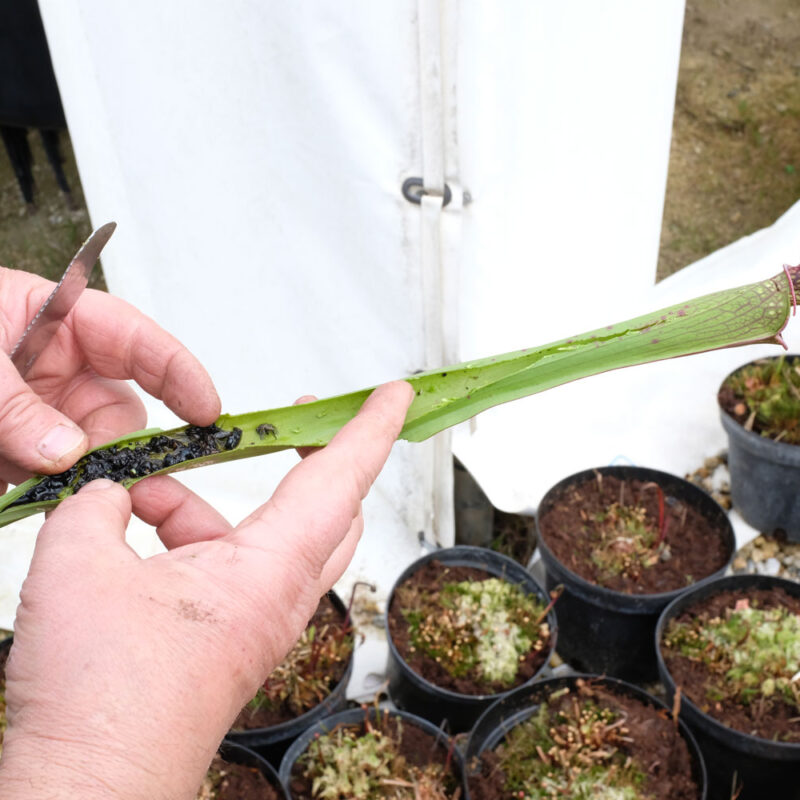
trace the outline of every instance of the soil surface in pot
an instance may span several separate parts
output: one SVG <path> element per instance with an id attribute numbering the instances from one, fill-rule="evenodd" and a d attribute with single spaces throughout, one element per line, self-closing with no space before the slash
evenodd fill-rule
<path id="1" fill-rule="evenodd" d="M 769 589 L 727 590 L 694 604 L 668 623 L 662 637 L 662 652 L 667 669 L 681 692 L 703 711 L 726 726 L 744 733 L 779 742 L 800 742 L 800 637 L 800 598 L 789 594 L 780 588 Z"/>
<path id="2" fill-rule="evenodd" d="M 779 357 L 770 359 L 760 359 L 739 369 L 728 377 L 718 392 L 718 401 L 721 409 L 746 429 L 770 439 L 796 445 L 800 443 L 800 358 L 790 357 Z"/>
<path id="3" fill-rule="evenodd" d="M 472 800 L 544 800 L 548 798 L 583 798 L 610 797 L 628 800 L 697 800 L 701 792 L 692 775 L 692 762 L 688 747 L 666 712 L 598 683 L 578 679 L 575 686 L 553 691 L 528 719 L 515 726 L 493 750 L 485 752 L 469 766 L 468 780 Z"/>
<path id="4" fill-rule="evenodd" d="M 327 800 L 377 800 L 384 798 L 395 800 L 457 800 L 461 795 L 460 781 L 454 768 L 453 754 L 432 736 L 407 720 L 381 713 L 378 720 L 368 721 L 365 711 L 365 721 L 360 725 L 340 725 L 326 735 L 315 737 L 294 765 L 290 780 L 290 794 L 296 800 L 323 798 Z"/>
<path id="5" fill-rule="evenodd" d="M 724 566 L 729 555 L 723 533 L 700 512 L 684 501 L 668 497 L 652 482 L 625 480 L 598 473 L 598 477 L 567 488 L 538 519 L 541 535 L 559 562 L 588 582 L 619 592 L 631 594 L 657 594 L 680 589 L 712 574 Z"/>
<path id="6" fill-rule="evenodd" d="M 256 696 L 242 710 L 232 726 L 235 731 L 270 727 L 295 718 L 308 711 L 324 699 L 343 678 L 353 647 L 353 636 L 349 624 L 327 596 L 323 596 L 303 635 L 281 665 L 274 670 Z"/>
<path id="7" fill-rule="evenodd" d="M 282 796 L 275 787 L 271 785 L 264 775 L 255 767 L 224 761 L 218 753 L 210 765 L 203 783 L 198 792 L 195 800 L 282 800 Z"/>
<path id="8" fill-rule="evenodd" d="M 527 681 L 535 675 L 549 656 L 551 634 L 546 620 L 545 605 L 538 596 L 525 594 L 522 589 L 478 568 L 447 565 L 433 559 L 424 564 L 396 589 L 388 615 L 389 631 L 399 653 L 412 670 L 436 686 L 466 695 L 489 695 L 504 692 Z M 514 590 L 512 597 L 519 599 L 511 613 L 498 612 L 494 620 L 486 619 L 459 602 L 467 583 Z M 485 647 L 489 658 L 514 666 L 502 677 L 493 678 L 499 671 L 486 666 L 476 654 L 479 647 Z M 482 603 L 471 600 L 476 610 Z"/>

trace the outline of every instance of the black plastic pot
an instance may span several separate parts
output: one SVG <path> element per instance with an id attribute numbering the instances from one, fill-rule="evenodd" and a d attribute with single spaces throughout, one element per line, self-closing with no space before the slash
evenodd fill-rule
<path id="1" fill-rule="evenodd" d="M 288 800 L 289 796 L 281 782 L 277 771 L 269 762 L 253 750 L 238 744 L 223 741 L 219 749 L 220 756 L 227 762 L 243 765 L 257 769 L 277 791 L 280 796 Z"/>
<path id="2" fill-rule="evenodd" d="M 452 733 L 467 731 L 484 710 L 499 698 L 511 691 L 486 695 L 467 695 L 437 686 L 413 671 L 398 651 L 389 631 L 388 616 L 397 587 L 426 563 L 435 560 L 451 566 L 465 566 L 480 569 L 495 577 L 502 578 L 523 587 L 527 593 L 538 595 L 546 605 L 549 601 L 549 597 L 526 569 L 509 557 L 484 548 L 457 546 L 431 552 L 409 565 L 401 574 L 395 583 L 388 598 L 385 620 L 389 651 L 387 670 L 389 695 L 397 707 L 422 717 L 438 725 L 446 721 L 447 729 Z M 551 634 L 548 654 L 539 670 L 526 684 L 537 681 L 546 669 L 555 645 L 557 633 L 556 618 L 551 608 L 547 618 Z"/>
<path id="3" fill-rule="evenodd" d="M 294 739 L 319 720 L 345 708 L 347 701 L 346 692 L 352 671 L 353 659 L 352 653 L 342 679 L 320 703 L 298 717 L 273 726 L 268 727 L 229 731 L 224 740 L 245 746 L 255 751 L 277 767 L 280 763 L 284 753 Z M 328 596 L 335 608 L 344 616 L 348 612 L 343 602 L 335 592 L 331 591 Z"/>
<path id="4" fill-rule="evenodd" d="M 728 467 L 730 475 L 731 495 L 733 506 L 750 525 L 759 531 L 766 533 L 784 532 L 789 540 L 800 542 L 800 446 L 772 440 L 752 431 L 748 431 L 724 410 L 720 408 L 721 423 L 728 437 Z M 749 362 L 728 375 L 721 386 L 736 372 L 752 364 L 776 359 L 772 358 Z"/>
<path id="5" fill-rule="evenodd" d="M 653 635 L 660 613 L 668 603 L 686 591 L 688 587 L 656 594 L 628 594 L 590 583 L 570 570 L 559 561 L 549 547 L 538 522 L 568 487 L 594 478 L 596 473 L 624 480 L 639 480 L 657 483 L 666 495 L 690 504 L 697 509 L 722 532 L 728 551 L 727 563 L 719 570 L 697 582 L 702 583 L 724 573 L 735 552 L 735 535 L 726 513 L 708 494 L 690 482 L 671 474 L 651 469 L 627 466 L 608 466 L 583 471 L 563 479 L 549 490 L 540 503 L 537 515 L 538 545 L 546 574 L 546 584 L 548 591 L 562 584 L 565 589 L 554 607 L 559 627 L 558 654 L 573 667 L 584 672 L 610 675 L 634 682 L 650 682 L 657 678 L 657 663 Z"/>
<path id="6" fill-rule="evenodd" d="M 783 800 L 800 800 L 800 743 L 776 742 L 747 734 L 728 727 L 706 714 L 682 693 L 680 701 L 680 718 L 687 723 L 695 736 L 705 759 L 709 777 L 709 800 L 730 800 L 735 776 L 744 786 L 737 800 L 759 800 L 763 798 L 779 798 Z M 780 578 L 760 575 L 734 575 L 697 586 L 672 602 L 664 610 L 657 625 L 655 642 L 657 647 L 659 675 L 670 699 L 674 697 L 676 685 L 665 664 L 660 645 L 664 629 L 668 622 L 693 605 L 719 592 L 728 590 L 781 588 L 791 595 L 800 596 L 800 584 Z"/>
<path id="7" fill-rule="evenodd" d="M 553 692 L 566 687 L 572 687 L 578 679 L 591 680 L 607 686 L 616 693 L 627 695 L 655 708 L 670 713 L 664 703 L 638 687 L 618 679 L 581 674 L 551 678 L 518 689 L 494 703 L 478 719 L 470 734 L 464 753 L 465 775 L 465 800 L 470 800 L 469 775 L 471 770 L 478 768 L 476 760 L 483 752 L 492 750 L 499 745 L 511 729 L 531 717 L 537 710 L 542 701 Z M 687 744 L 692 762 L 692 775 L 700 790 L 699 800 L 705 800 L 707 788 L 706 770 L 700 750 L 688 727 L 679 721 L 679 732 Z"/>
<path id="8" fill-rule="evenodd" d="M 433 737 L 441 746 L 443 755 L 449 753 L 454 772 L 458 780 L 463 782 L 463 760 L 460 752 L 453 744 L 451 738 L 438 727 L 426 720 L 407 712 L 385 709 L 377 709 L 373 706 L 368 708 L 356 708 L 340 712 L 316 723 L 293 742 L 286 752 L 280 764 L 279 775 L 288 797 L 292 797 L 290 786 L 293 767 L 298 758 L 304 753 L 312 739 L 331 732 L 336 726 L 362 724 L 367 716 L 373 723 L 378 713 L 398 717 L 405 723 L 418 727 Z"/>

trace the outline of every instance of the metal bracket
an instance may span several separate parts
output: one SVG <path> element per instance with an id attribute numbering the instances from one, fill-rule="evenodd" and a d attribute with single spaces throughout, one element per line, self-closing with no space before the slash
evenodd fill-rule
<path id="1" fill-rule="evenodd" d="M 402 193 L 406 200 L 415 204 L 421 204 L 421 198 L 426 195 L 443 196 L 443 207 L 447 206 L 452 200 L 452 192 L 447 184 L 445 184 L 443 195 L 425 188 L 422 177 L 410 177 L 405 180 L 402 185 Z"/>

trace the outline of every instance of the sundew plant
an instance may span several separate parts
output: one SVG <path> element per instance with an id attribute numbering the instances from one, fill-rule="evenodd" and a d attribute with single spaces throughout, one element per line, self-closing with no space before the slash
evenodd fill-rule
<path id="1" fill-rule="evenodd" d="M 471 676 L 476 679 L 508 686 L 514 685 L 520 664 L 531 651 L 539 652 L 545 648 L 549 639 L 549 626 L 546 621 L 546 606 L 536 595 L 528 594 L 518 585 L 496 578 L 445 583 L 438 591 L 424 590 L 402 584 L 396 591 L 396 601 L 409 627 L 411 653 L 419 651 L 435 661 L 453 677 Z"/>
<path id="2" fill-rule="evenodd" d="M 293 714 L 300 715 L 321 702 L 331 692 L 336 667 L 349 659 L 353 649 L 353 632 L 342 625 L 328 624 L 320 626 L 308 625 L 284 661 L 272 671 L 262 687 L 246 706 L 245 714 L 254 714 L 263 708 L 274 710 L 284 705 Z"/>
<path id="3" fill-rule="evenodd" d="M 446 800 L 456 796 L 453 792 L 454 781 L 449 772 L 446 759 L 440 762 L 433 760 L 423 766 L 414 765 L 401 753 L 399 745 L 404 731 L 402 722 L 398 718 L 394 731 L 390 732 L 382 726 L 366 722 L 366 730 L 362 731 L 352 726 L 338 726 L 329 733 L 313 738 L 306 751 L 298 760 L 298 767 L 305 778 L 311 781 L 311 795 L 320 800 L 379 800 L 383 798 L 398 800 Z"/>
<path id="4" fill-rule="evenodd" d="M 657 494 L 659 509 L 658 520 L 650 519 L 644 506 L 632 503 L 615 502 L 591 516 L 587 523 L 585 531 L 592 546 L 590 558 L 598 571 L 597 580 L 601 585 L 619 574 L 634 580 L 640 577 L 643 570 L 653 567 L 669 556 L 668 546 L 665 541 L 666 525 L 663 490 L 654 483 L 644 485 L 643 490 L 649 488 Z"/>
<path id="5" fill-rule="evenodd" d="M 626 741 L 628 733 L 623 715 L 613 709 L 599 706 L 593 699 L 577 698 L 564 688 L 552 694 L 530 718 L 514 727 L 495 750 L 505 779 L 505 788 L 510 796 L 522 800 L 550 800 L 567 797 L 577 800 L 644 800 L 652 795 L 645 793 L 646 769 L 627 754 Z"/>

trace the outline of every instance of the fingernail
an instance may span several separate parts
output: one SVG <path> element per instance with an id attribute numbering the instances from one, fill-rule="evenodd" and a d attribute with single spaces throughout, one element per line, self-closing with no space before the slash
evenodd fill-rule
<path id="1" fill-rule="evenodd" d="M 54 464 L 83 444 L 85 434 L 80 429 L 58 424 L 48 431 L 39 443 L 37 449 L 42 456 Z"/>

